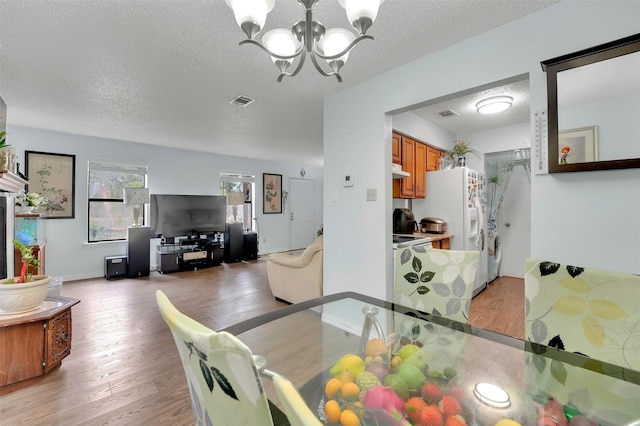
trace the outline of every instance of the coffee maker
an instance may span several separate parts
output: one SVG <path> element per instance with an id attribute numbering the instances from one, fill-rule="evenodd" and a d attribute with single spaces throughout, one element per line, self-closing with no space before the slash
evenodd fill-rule
<path id="1" fill-rule="evenodd" d="M 393 215 L 393 234 L 410 234 L 414 232 L 418 231 L 418 228 L 413 212 L 407 208 L 395 208 Z"/>

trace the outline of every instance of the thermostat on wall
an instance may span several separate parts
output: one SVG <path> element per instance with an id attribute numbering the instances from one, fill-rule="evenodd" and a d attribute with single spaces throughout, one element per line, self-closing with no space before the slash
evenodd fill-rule
<path id="1" fill-rule="evenodd" d="M 349 187 L 354 186 L 354 183 L 355 179 L 353 175 L 346 175 L 344 176 L 343 185 L 345 187 Z"/>

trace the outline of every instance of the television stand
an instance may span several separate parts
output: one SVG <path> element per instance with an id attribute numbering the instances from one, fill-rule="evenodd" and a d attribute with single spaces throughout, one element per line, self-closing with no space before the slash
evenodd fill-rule
<path id="1" fill-rule="evenodd" d="M 219 241 L 207 240 L 184 240 L 180 243 L 176 244 L 162 244 L 156 247 L 156 259 L 158 272 L 162 274 L 165 273 L 211 267 L 218 265 L 222 262 L 224 250 Z"/>

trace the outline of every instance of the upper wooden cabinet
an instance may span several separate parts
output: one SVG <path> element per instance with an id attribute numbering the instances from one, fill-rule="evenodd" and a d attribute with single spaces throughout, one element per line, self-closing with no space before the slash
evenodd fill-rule
<path id="1" fill-rule="evenodd" d="M 401 136 L 393 132 L 392 137 L 392 163 L 399 164 L 401 164 Z"/>
<path id="2" fill-rule="evenodd" d="M 427 145 L 427 156 L 426 171 L 438 171 L 438 162 L 441 156 L 443 155 L 443 151 L 437 149 Z"/>
<path id="3" fill-rule="evenodd" d="M 416 141 L 408 137 L 394 133 L 393 137 L 398 139 L 400 148 L 402 170 L 411 173 L 409 177 L 393 180 L 393 198 L 424 198 L 426 194 L 426 183 L 425 176 L 427 164 L 427 145 Z"/>

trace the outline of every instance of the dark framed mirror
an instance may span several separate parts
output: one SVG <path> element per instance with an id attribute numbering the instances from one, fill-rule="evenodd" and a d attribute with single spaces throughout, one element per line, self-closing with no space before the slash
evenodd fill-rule
<path id="1" fill-rule="evenodd" d="M 541 62 L 542 68 L 547 74 L 548 122 L 548 168 L 550 173 L 631 168 L 640 168 L 640 33 L 624 38 Z"/>

